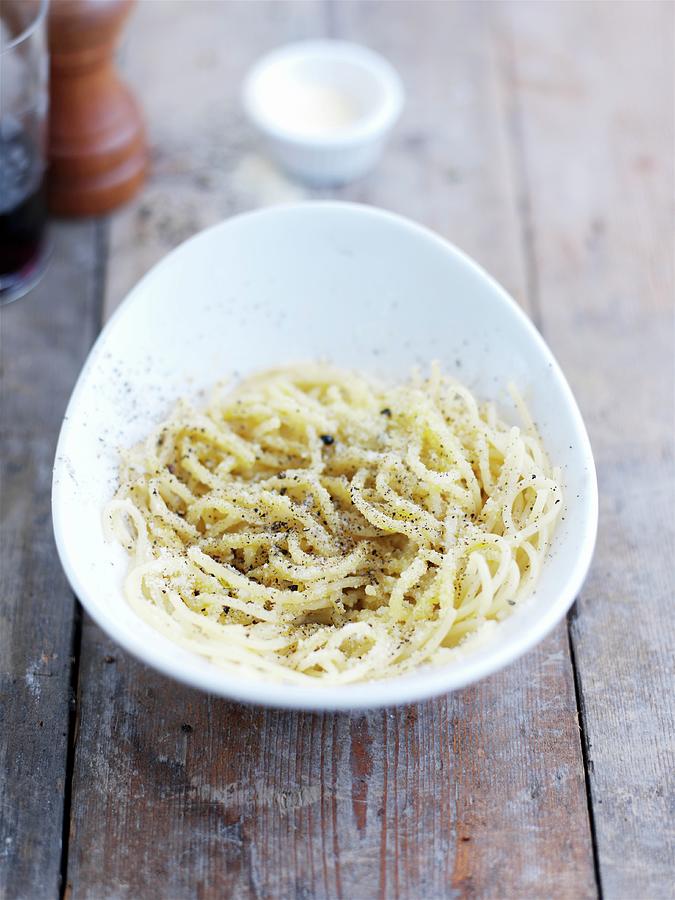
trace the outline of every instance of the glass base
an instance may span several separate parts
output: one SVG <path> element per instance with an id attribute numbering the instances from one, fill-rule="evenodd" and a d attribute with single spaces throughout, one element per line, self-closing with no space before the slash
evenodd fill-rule
<path id="1" fill-rule="evenodd" d="M 0 275 L 0 306 L 7 305 L 24 296 L 36 286 L 42 278 L 47 268 L 51 256 L 52 246 L 49 238 L 47 238 L 36 259 L 25 271 L 12 276 Z"/>

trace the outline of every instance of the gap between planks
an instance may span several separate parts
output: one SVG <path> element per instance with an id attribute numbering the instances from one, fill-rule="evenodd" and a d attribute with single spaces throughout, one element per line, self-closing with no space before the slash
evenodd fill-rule
<path id="1" fill-rule="evenodd" d="M 59 883 L 59 895 L 62 900 L 68 895 L 67 879 L 73 780 L 79 719 L 80 667 L 82 644 L 83 610 L 77 597 L 73 595 L 74 607 L 71 642 L 69 688 L 69 714 L 68 718 L 66 762 L 64 781 L 64 790 Z M 93 297 L 94 341 L 98 338 L 104 323 L 104 303 L 109 241 L 109 222 L 107 218 L 100 218 L 94 222 L 94 248 Z"/>
<path id="2" fill-rule="evenodd" d="M 531 307 L 530 316 L 539 331 L 546 339 L 546 332 L 543 321 L 537 258 L 534 241 L 534 229 L 531 193 L 532 187 L 528 178 L 527 155 L 523 125 L 523 113 L 517 89 L 517 74 L 515 62 L 515 47 L 512 33 L 506 28 L 502 45 L 505 77 L 499 80 L 504 92 L 505 119 L 511 135 L 510 148 L 510 162 L 512 167 L 520 212 L 521 244 L 525 265 L 525 278 L 526 292 Z M 572 632 L 572 620 L 576 613 L 576 598 L 565 619 L 570 659 L 574 682 L 574 690 L 579 728 L 580 746 L 582 755 L 589 830 L 592 850 L 594 876 L 599 900 L 603 898 L 602 880 L 597 841 L 589 767 L 588 739 L 581 681 L 575 654 Z"/>
<path id="3" fill-rule="evenodd" d="M 671 897 L 675 860 L 672 821 L 675 710 L 672 691 L 673 619 L 662 615 L 675 590 L 671 560 L 675 544 L 673 396 L 673 206 L 674 84 L 673 5 L 653 2 L 611 5 L 597 3 L 503 4 L 498 9 L 509 24 L 525 152 L 542 323 L 585 413 L 596 458 L 600 490 L 600 528 L 594 561 L 568 625 L 574 655 L 598 861 L 604 893 L 612 898 Z"/>

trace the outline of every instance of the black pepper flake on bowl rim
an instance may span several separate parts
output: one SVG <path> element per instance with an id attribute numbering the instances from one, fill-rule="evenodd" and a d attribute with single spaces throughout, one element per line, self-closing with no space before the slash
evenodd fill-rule
<path id="1" fill-rule="evenodd" d="M 320 438 L 324 445 L 327 446 L 334 444 L 334 436 L 327 434 L 321 434 Z"/>

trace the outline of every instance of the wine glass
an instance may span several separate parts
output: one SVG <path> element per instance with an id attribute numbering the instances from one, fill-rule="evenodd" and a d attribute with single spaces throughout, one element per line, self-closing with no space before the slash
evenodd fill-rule
<path id="1" fill-rule="evenodd" d="M 46 172 L 48 90 L 48 58 L 46 24 L 48 0 L 3 0 L 0 4 L 0 304 L 8 303 L 27 293 L 41 277 L 45 269 L 48 255 L 47 229 Z"/>

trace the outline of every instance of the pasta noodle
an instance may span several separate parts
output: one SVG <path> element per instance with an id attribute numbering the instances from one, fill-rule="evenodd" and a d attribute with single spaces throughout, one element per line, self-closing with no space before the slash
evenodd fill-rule
<path id="1" fill-rule="evenodd" d="M 224 667 L 294 683 L 343 683 L 394 676 L 422 665 L 448 662 L 467 638 L 506 616 L 534 587 L 553 531 L 561 501 L 560 472 L 552 470 L 522 400 L 515 398 L 524 418 L 523 429 L 503 423 L 492 405 L 479 405 L 472 393 L 433 364 L 428 378 L 416 373 L 407 384 L 391 386 L 322 365 L 307 364 L 253 376 L 229 392 L 219 388 L 203 413 L 184 402 L 142 444 L 123 454 L 118 492 L 106 509 L 107 526 L 132 556 L 124 593 L 135 611 L 171 639 Z"/>

